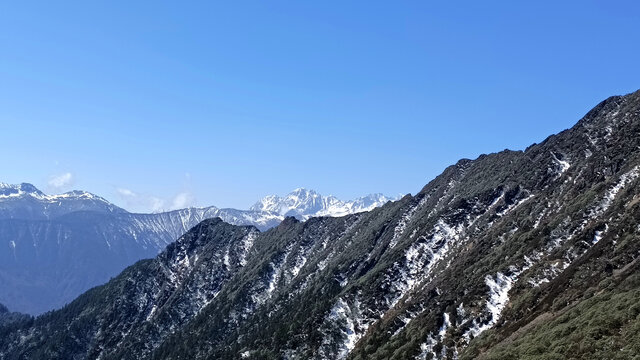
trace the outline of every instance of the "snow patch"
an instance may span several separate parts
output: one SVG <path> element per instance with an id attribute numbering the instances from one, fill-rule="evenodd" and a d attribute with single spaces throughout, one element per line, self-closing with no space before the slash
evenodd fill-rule
<path id="1" fill-rule="evenodd" d="M 340 297 L 331 309 L 329 314 L 326 318 L 323 328 L 329 330 L 325 334 L 320 350 L 321 358 L 332 359 L 345 359 L 355 346 L 357 342 L 366 332 L 371 322 L 364 319 L 359 301 L 356 299 L 352 306 Z M 338 338 L 335 337 L 335 330 L 338 330 Z"/>
<path id="2" fill-rule="evenodd" d="M 253 246 L 255 240 L 257 236 L 257 232 L 250 232 L 248 235 L 243 238 L 240 247 L 241 252 L 240 253 L 239 258 L 239 262 L 241 266 L 245 266 L 247 263 L 246 259 L 249 252 Z"/>
<path id="3" fill-rule="evenodd" d="M 396 246 L 399 239 L 404 233 L 408 224 L 410 223 L 416 211 L 421 207 L 427 202 L 429 197 L 425 196 L 420 200 L 418 204 L 407 211 L 403 215 L 394 229 L 394 234 L 389 244 L 389 247 L 392 248 Z"/>
<path id="4" fill-rule="evenodd" d="M 427 239 L 419 240 L 410 246 L 405 253 L 405 261 L 402 267 L 397 264 L 391 269 L 395 270 L 399 278 L 395 279 L 387 278 L 387 282 L 392 290 L 393 295 L 387 298 L 387 303 L 392 307 L 418 284 L 427 277 L 434 266 L 448 254 L 452 243 L 458 241 L 463 231 L 463 226 L 460 224 L 455 227 L 451 226 L 441 219 L 434 225 L 433 234 Z"/>
<path id="5" fill-rule="evenodd" d="M 227 267 L 225 268 L 230 269 L 231 265 L 230 261 L 230 257 L 229 248 L 227 248 L 223 257 L 223 264 Z"/>
<path id="6" fill-rule="evenodd" d="M 597 210 L 598 213 L 602 213 L 608 209 L 611 205 L 615 199 L 618 193 L 626 186 L 637 178 L 640 174 L 640 166 L 635 166 L 633 169 L 626 173 L 621 176 L 619 182 L 607 191 L 600 205 Z"/>
<path id="7" fill-rule="evenodd" d="M 564 173 L 569 169 L 571 165 L 569 162 L 562 160 L 558 159 L 558 158 L 552 151 L 551 154 L 553 158 L 554 163 L 559 167 L 559 170 L 558 175 L 562 175 Z"/>
<path id="8" fill-rule="evenodd" d="M 596 231 L 593 238 L 592 243 L 594 245 L 600 241 L 605 233 L 606 233 L 608 229 L 608 225 L 605 224 L 605 228 L 604 230 Z"/>
<path id="9" fill-rule="evenodd" d="M 489 289 L 485 315 L 474 319 L 470 328 L 462 335 L 467 343 L 473 338 L 496 325 L 502 312 L 509 300 L 509 292 L 522 273 L 530 268 L 534 264 L 534 260 L 525 255 L 525 264 L 522 268 L 518 269 L 513 266 L 509 269 L 509 275 L 499 272 L 494 276 L 487 275 L 485 278 L 485 283 Z"/>
<path id="10" fill-rule="evenodd" d="M 505 209 L 501 211 L 496 214 L 498 217 L 502 217 L 513 210 L 534 197 L 535 195 L 532 194 L 510 205 Z"/>
<path id="11" fill-rule="evenodd" d="M 449 314 L 444 313 L 443 318 L 443 323 L 435 338 L 432 333 L 428 335 L 426 342 L 420 345 L 421 353 L 415 359 L 422 360 L 426 360 L 429 354 L 432 356 L 432 359 L 441 359 L 446 358 L 447 350 L 447 346 L 443 346 L 439 355 L 435 350 L 436 345 L 443 342 L 445 336 L 448 329 L 451 325 Z"/>
<path id="12" fill-rule="evenodd" d="M 292 278 L 297 276 L 302 268 L 303 268 L 307 261 L 307 257 L 303 254 L 299 254 L 301 255 L 296 259 L 296 261 L 294 265 L 290 270 L 290 272 L 292 276 Z"/>

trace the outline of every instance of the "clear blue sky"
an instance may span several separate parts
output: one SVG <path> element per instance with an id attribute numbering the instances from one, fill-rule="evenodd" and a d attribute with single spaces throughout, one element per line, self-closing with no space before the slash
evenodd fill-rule
<path id="1" fill-rule="evenodd" d="M 148 2 L 116 1 L 92 2 L 14 1 L 0 4 L 0 121 L 2 161 L 0 182 L 30 182 L 51 193 L 77 188 L 91 191 L 135 211 L 191 204 L 246 208 L 263 195 L 306 187 L 347 199 L 377 191 L 389 194 L 414 193 L 457 159 L 506 149 L 522 149 L 572 125 L 592 107 L 609 95 L 628 93 L 640 88 L 640 1 L 395 1 L 256 1 Z"/>

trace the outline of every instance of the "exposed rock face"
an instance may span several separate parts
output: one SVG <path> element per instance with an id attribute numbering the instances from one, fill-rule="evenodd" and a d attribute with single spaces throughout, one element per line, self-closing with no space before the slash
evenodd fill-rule
<path id="1" fill-rule="evenodd" d="M 199 359 L 382 359 L 485 358 L 496 359 L 544 356 L 551 358 L 611 358 L 620 354 L 630 358 L 640 355 L 638 314 L 640 237 L 640 93 L 609 98 L 586 115 L 577 125 L 523 151 L 506 151 L 456 163 L 417 193 L 368 212 L 333 218 L 312 218 L 303 223 L 290 217 L 273 229 L 259 234 L 255 228 L 228 225 L 217 219 L 199 224 L 153 260 L 139 262 L 108 283 L 87 292 L 64 309 L 15 325 L 0 336 L 0 358 Z M 589 320 L 605 312 L 595 323 Z"/>

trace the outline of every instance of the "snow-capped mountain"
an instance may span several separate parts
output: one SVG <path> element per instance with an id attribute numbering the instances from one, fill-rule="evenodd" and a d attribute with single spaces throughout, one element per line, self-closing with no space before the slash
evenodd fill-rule
<path id="1" fill-rule="evenodd" d="M 0 218 L 5 219 L 9 218 L 40 220 L 51 219 L 69 213 L 77 211 L 95 211 L 109 213 L 123 213 L 127 211 L 112 204 L 103 198 L 85 191 L 80 191 L 76 190 L 56 195 L 46 195 L 30 183 L 12 184 L 0 183 Z"/>
<path id="2" fill-rule="evenodd" d="M 324 196 L 313 190 L 309 190 L 302 188 L 298 188 L 283 197 L 276 195 L 270 195 L 263 198 L 251 207 L 250 210 L 259 211 L 265 211 L 279 214 L 283 216 L 293 216 L 299 219 L 304 220 L 316 216 L 344 216 L 350 214 L 371 210 L 395 199 L 387 197 L 382 194 L 372 194 L 349 201 L 342 201 L 333 196 Z"/>
<path id="3" fill-rule="evenodd" d="M 128 266 L 141 259 L 154 257 L 168 245 L 191 228 L 205 219 L 217 217 L 230 224 L 239 225 L 252 225 L 262 231 L 277 226 L 286 216 L 268 209 L 254 210 L 221 209 L 216 207 L 190 208 L 151 214 L 130 213 L 91 193 L 77 190 L 57 195 L 48 195 L 27 183 L 13 185 L 1 183 L 0 188 L 0 289 L 0 301 L 14 311 L 37 314 L 60 307 L 91 287 L 102 284 Z M 289 207 L 289 212 L 303 214 L 305 219 L 314 211 L 319 215 L 339 215 L 359 211 L 383 202 L 376 197 L 371 200 L 359 199 L 353 202 L 345 203 L 310 192 L 326 203 L 337 205 L 332 207 L 319 206 L 315 210 L 305 201 L 298 202 L 300 209 Z"/>

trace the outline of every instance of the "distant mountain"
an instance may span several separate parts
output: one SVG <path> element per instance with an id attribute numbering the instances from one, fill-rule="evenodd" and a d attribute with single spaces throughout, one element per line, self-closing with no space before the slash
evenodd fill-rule
<path id="1" fill-rule="evenodd" d="M 0 219 L 9 219 L 14 218 L 19 219 L 42 220 L 51 219 L 69 213 L 77 211 L 94 211 L 108 213 L 125 213 L 126 211 L 110 203 L 103 198 L 85 191 L 71 191 L 63 194 L 55 195 L 46 195 L 31 184 L 25 183 L 16 185 L 0 183 Z"/>
<path id="2" fill-rule="evenodd" d="M 251 207 L 250 210 L 257 211 L 265 211 L 279 214 L 283 216 L 293 216 L 299 219 L 304 220 L 316 216 L 342 216 L 359 212 L 368 211 L 383 205 L 387 202 L 398 199 L 393 199 L 380 194 L 373 194 L 350 201 L 342 201 L 333 196 L 324 196 L 312 190 L 308 190 L 303 188 L 298 188 L 283 197 L 275 195 L 266 196 Z"/>
<path id="3" fill-rule="evenodd" d="M 73 191 L 58 195 L 47 195 L 30 184 L 11 185 L 2 183 L 0 187 L 0 290 L 0 302 L 19 312 L 31 314 L 37 314 L 60 307 L 91 287 L 104 283 L 128 266 L 141 259 L 154 257 L 169 244 L 204 219 L 218 217 L 231 224 L 240 225 L 252 225 L 261 230 L 266 230 L 279 224 L 285 216 L 275 212 L 256 210 L 221 209 L 216 207 L 190 208 L 160 213 L 146 214 L 130 213 L 110 203 L 102 197 L 83 191 Z M 309 208 L 303 208 L 300 213 L 309 214 Z M 354 206 L 354 211 L 362 207 Z"/>
<path id="4" fill-rule="evenodd" d="M 104 285 L 90 290 L 62 309 L 0 329 L 0 359 L 319 359 L 383 360 L 426 359 L 637 359 L 640 355 L 640 157 L 640 92 L 609 98 L 590 111 L 577 125 L 523 151 L 506 151 L 458 161 L 425 186 L 421 191 L 367 212 L 338 217 L 317 217 L 301 222 L 289 216 L 276 227 L 261 233 L 255 227 L 230 225 L 217 218 L 202 221 L 153 259 L 140 261 Z"/>

